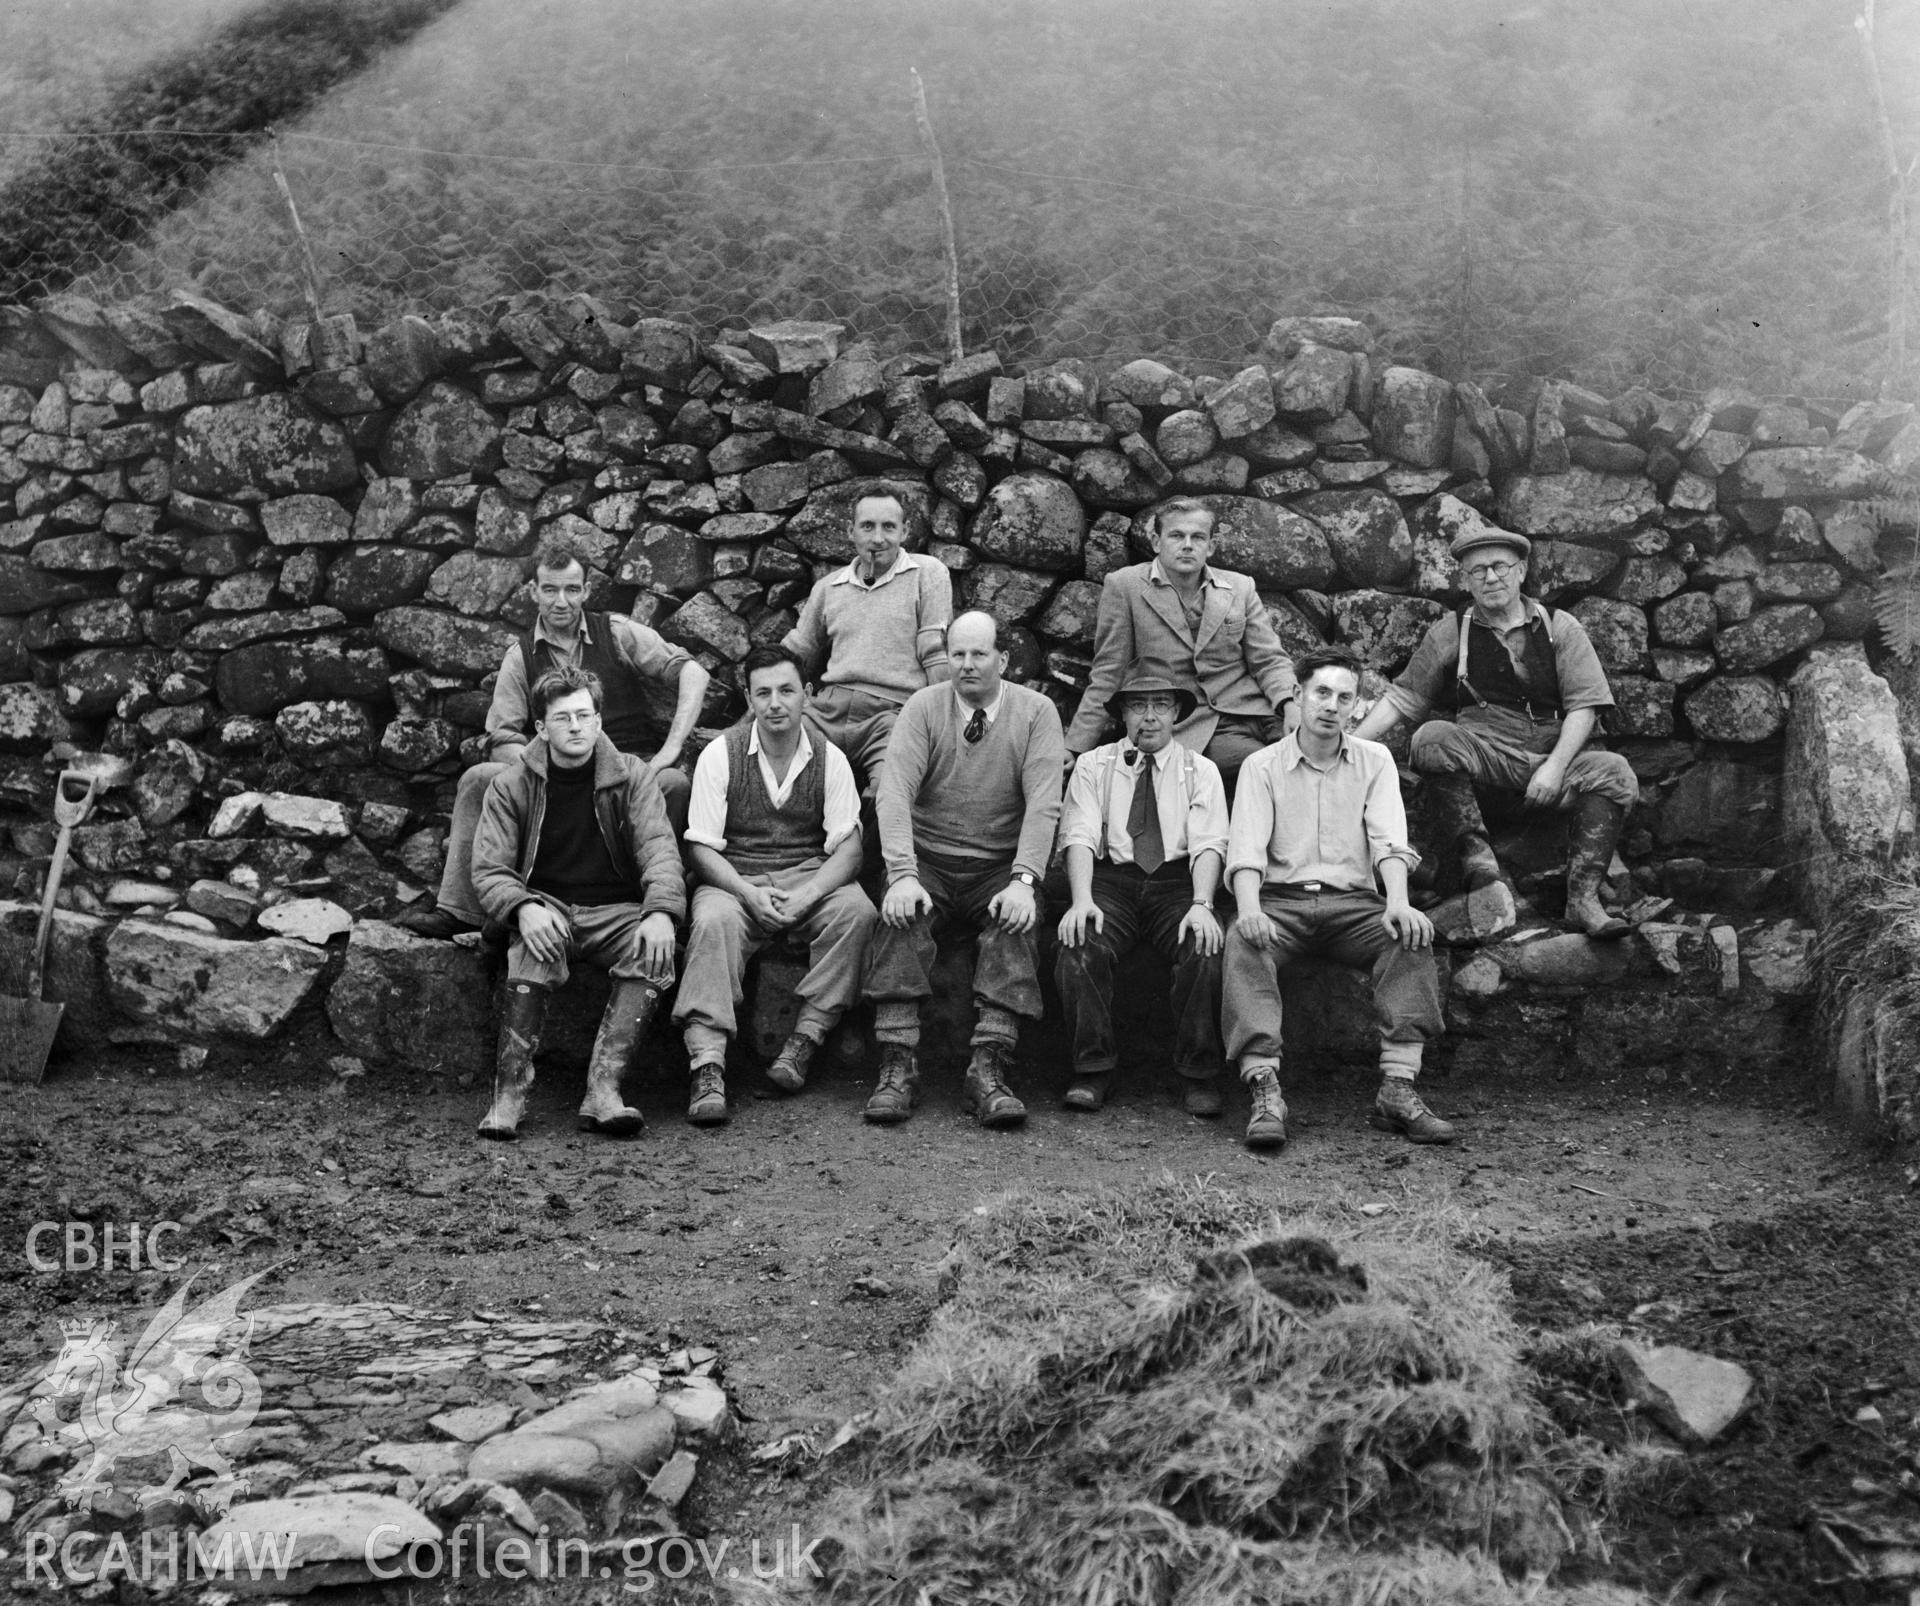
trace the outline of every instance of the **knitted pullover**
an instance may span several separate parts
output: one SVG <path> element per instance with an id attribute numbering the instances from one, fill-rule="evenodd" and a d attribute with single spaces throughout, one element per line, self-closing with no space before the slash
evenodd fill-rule
<path id="1" fill-rule="evenodd" d="M 951 685 L 930 686 L 913 694 L 901 712 L 890 739 L 876 803 L 888 884 L 916 874 L 918 850 L 960 858 L 1011 859 L 1013 867 L 1043 876 L 1051 854 L 1060 811 L 1065 749 L 1060 716 L 1048 697 L 1021 686 L 1003 682 L 1000 707 L 977 744 L 962 738 L 967 718 Z"/>

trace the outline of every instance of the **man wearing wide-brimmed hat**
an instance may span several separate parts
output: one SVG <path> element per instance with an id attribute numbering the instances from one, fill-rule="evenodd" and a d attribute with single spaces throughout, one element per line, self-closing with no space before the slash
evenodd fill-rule
<path id="1" fill-rule="evenodd" d="M 1467 887 L 1476 889 L 1502 879 L 1475 796 L 1477 787 L 1517 794 L 1530 806 L 1572 811 L 1565 917 L 1593 938 L 1618 938 L 1630 928 L 1604 908 L 1597 894 L 1627 812 L 1638 798 L 1637 781 L 1626 758 L 1591 745 L 1601 715 L 1615 703 L 1597 655 L 1580 620 L 1523 594 L 1530 543 L 1524 536 L 1484 524 L 1459 536 L 1450 546 L 1472 600 L 1470 607 L 1434 622 L 1403 672 L 1355 731 L 1362 738 L 1381 740 L 1402 720 L 1418 720 L 1436 708 L 1443 716 L 1420 723 L 1411 740 L 1410 760 L 1433 794 L 1437 856 L 1456 850 Z"/>
<path id="2" fill-rule="evenodd" d="M 1222 873 L 1228 830 L 1227 802 L 1219 770 L 1209 758 L 1173 741 L 1174 729 L 1193 714 L 1196 700 L 1163 663 L 1138 659 L 1126 672 L 1110 709 L 1127 734 L 1079 756 L 1067 791 L 1060 832 L 1072 902 L 1060 922 L 1056 980 L 1073 1034 L 1073 1079 L 1064 1099 L 1070 1109 L 1097 1110 L 1104 1104 L 1118 1060 L 1112 1014 L 1115 972 L 1120 958 L 1144 940 L 1173 967 L 1169 999 L 1175 1027 L 1174 1066 L 1184 1081 L 1187 1112 L 1210 1117 L 1220 1114 L 1223 1047 L 1219 1021 L 1223 932 L 1212 906 Z"/>

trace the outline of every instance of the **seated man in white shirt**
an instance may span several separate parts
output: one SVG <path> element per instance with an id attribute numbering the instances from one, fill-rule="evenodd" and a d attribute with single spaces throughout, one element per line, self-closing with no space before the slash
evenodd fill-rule
<path id="1" fill-rule="evenodd" d="M 861 861 L 858 795 L 849 761 L 834 745 L 809 739 L 804 723 L 807 696 L 796 657 L 784 648 L 762 647 L 749 654 L 743 666 L 750 715 L 702 751 L 692 782 L 686 843 L 696 878 L 687 949 L 672 1019 L 682 1027 L 693 1074 L 687 1120 L 701 1126 L 728 1120 L 724 1067 L 749 960 L 767 941 L 787 931 L 799 931 L 809 942 L 810 968 L 796 990 L 802 1005 L 794 1029 L 768 1071 L 770 1079 L 787 1093 L 803 1087 L 812 1056 L 857 995 L 878 911 L 856 883 Z"/>
<path id="2" fill-rule="evenodd" d="M 1120 959 L 1143 939 L 1173 966 L 1169 1000 L 1175 1024 L 1174 1069 L 1186 1081 L 1185 1107 L 1189 1113 L 1213 1118 L 1222 1110 L 1223 1045 L 1220 1026 L 1222 929 L 1212 908 L 1222 873 L 1228 833 L 1227 804 L 1221 774 L 1211 758 L 1174 742 L 1174 728 L 1192 714 L 1197 700 L 1163 665 L 1138 659 L 1127 671 L 1111 708 L 1127 735 L 1080 755 L 1067 791 L 1060 834 L 1072 902 L 1058 926 L 1057 984 L 1073 1034 L 1073 1079 L 1064 1099 L 1069 1108 L 1097 1111 L 1105 1102 L 1118 1060 L 1112 1013 L 1115 970 Z"/>

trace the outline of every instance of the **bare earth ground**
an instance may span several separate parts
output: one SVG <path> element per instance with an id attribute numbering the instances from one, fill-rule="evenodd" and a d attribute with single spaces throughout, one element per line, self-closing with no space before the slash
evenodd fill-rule
<path id="1" fill-rule="evenodd" d="M 1156 1074 L 1136 1069 L 1098 1117 L 1057 1110 L 1058 1079 L 1029 1065 L 1019 1082 L 1034 1112 L 1024 1133 L 980 1133 L 958 1114 L 953 1075 L 933 1077 L 930 1101 L 901 1129 L 861 1123 L 862 1078 L 835 1066 L 792 1101 L 738 1074 L 733 1125 L 699 1132 L 680 1121 L 681 1083 L 647 1078 L 638 1096 L 652 1129 L 630 1145 L 575 1133 L 578 1067 L 546 1067 L 522 1143 L 484 1146 L 471 1136 L 483 1091 L 399 1071 L 343 1083 L 296 1056 L 178 1071 L 168 1051 L 126 1050 L 94 1064 L 62 1063 L 39 1090 L 10 1089 L 0 1140 L 0 1379 L 15 1380 L 54 1354 L 57 1315 L 136 1316 L 173 1287 L 154 1273 L 29 1272 L 25 1233 L 37 1220 L 190 1221 L 177 1249 L 211 1286 L 279 1263 L 255 1301 L 395 1299 L 440 1308 L 610 1319 L 640 1345 L 696 1343 L 716 1348 L 744 1429 L 734 1451 L 709 1458 L 683 1518 L 691 1530 L 738 1541 L 802 1525 L 835 1464 L 785 1476 L 749 1462 L 745 1450 L 795 1429 L 825 1436 L 889 1374 L 936 1304 L 936 1265 L 971 1211 L 999 1190 L 1024 1185 L 1128 1187 L 1168 1169 L 1272 1194 L 1276 1206 L 1334 1200 L 1376 1216 L 1441 1198 L 1458 1207 L 1475 1249 L 1510 1270 L 1521 1321 L 1560 1328 L 1598 1320 L 1743 1362 L 1759 1379 L 1757 1408 L 1717 1447 L 1691 1455 L 1619 1542 L 1611 1575 L 1666 1600 L 1781 1603 L 1885 1598 L 1813 1582 L 1840 1572 L 1836 1557 L 1801 1527 L 1811 1505 L 1852 1506 L 1881 1519 L 1912 1516 L 1920 1380 L 1912 1337 L 1920 1226 L 1903 1168 L 1830 1124 L 1811 1078 L 1701 1086 L 1637 1073 L 1601 1083 L 1487 1072 L 1430 1077 L 1429 1097 L 1464 1128 L 1452 1149 L 1413 1149 L 1363 1124 L 1371 1077 L 1331 1072 L 1293 1079 L 1294 1141 L 1280 1157 L 1256 1158 L 1240 1148 L 1241 1105 L 1221 1124 L 1188 1119 Z M 571 1585 L 585 1597 L 623 1599 L 617 1585 Z M 690 1580 L 661 1598 L 708 1599 Z"/>

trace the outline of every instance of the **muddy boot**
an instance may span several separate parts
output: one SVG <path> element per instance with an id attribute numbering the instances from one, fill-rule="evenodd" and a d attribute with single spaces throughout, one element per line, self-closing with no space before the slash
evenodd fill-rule
<path id="1" fill-rule="evenodd" d="M 616 978 L 594 1044 L 588 1072 L 587 1093 L 578 1113 L 580 1128 L 613 1136 L 632 1136 L 645 1129 L 644 1116 L 621 1099 L 620 1085 L 661 995 L 659 988 L 643 981 Z"/>
<path id="2" fill-rule="evenodd" d="M 476 1131 L 481 1138 L 506 1141 L 517 1138 L 519 1125 L 524 1115 L 528 1093 L 534 1081 L 534 1062 L 549 994 L 547 987 L 527 982 L 509 982 L 506 988 L 497 1048 L 492 1104 Z"/>
<path id="3" fill-rule="evenodd" d="M 907 1120 L 918 1097 L 919 1081 L 915 1048 L 910 1045 L 883 1041 L 881 1047 L 881 1062 L 877 1084 L 863 1111 L 865 1120 L 878 1124 L 896 1124 Z"/>
<path id="4" fill-rule="evenodd" d="M 1457 852 L 1463 888 L 1471 892 L 1503 880 L 1502 873 L 1487 836 L 1485 826 L 1471 780 L 1463 774 L 1433 774 L 1424 778 L 1432 799 L 1431 816 L 1436 832 L 1436 857 Z"/>
<path id="5" fill-rule="evenodd" d="M 1027 1113 L 1025 1106 L 1008 1088 L 1004 1074 L 1012 1052 L 1010 1045 L 998 1042 L 976 1044 L 963 1083 L 962 1109 L 974 1116 L 980 1126 L 991 1128 L 1008 1128 L 1024 1123 Z"/>
<path id="6" fill-rule="evenodd" d="M 1375 1105 L 1368 1118 L 1370 1124 L 1379 1129 L 1397 1132 L 1415 1144 L 1447 1144 L 1454 1140 L 1456 1133 L 1451 1123 L 1436 1115 L 1424 1103 L 1412 1082 L 1403 1077 L 1384 1077 L 1377 1092 Z"/>
<path id="7" fill-rule="evenodd" d="M 1276 1072 L 1269 1068 L 1250 1073 L 1246 1079 L 1251 1098 L 1251 1117 L 1243 1139 L 1247 1148 L 1257 1151 L 1275 1151 L 1284 1147 L 1288 1136 L 1286 1126 L 1287 1107 L 1281 1095 Z"/>
<path id="8" fill-rule="evenodd" d="M 795 1093 L 804 1088 L 812 1059 L 819 1046 L 811 1039 L 796 1032 L 788 1037 L 767 1072 L 769 1080 L 785 1093 Z"/>
<path id="9" fill-rule="evenodd" d="M 1579 797 L 1571 829 L 1565 918 L 1593 939 L 1610 940 L 1621 938 L 1631 930 L 1630 923 L 1609 914 L 1598 899 L 1598 887 L 1608 869 L 1626 812 L 1620 805 L 1600 795 L 1588 793 Z"/>
<path id="10" fill-rule="evenodd" d="M 707 1063 L 693 1068 L 687 1116 L 688 1123 L 700 1126 L 725 1125 L 730 1118 L 724 1080 L 724 1066 Z"/>

